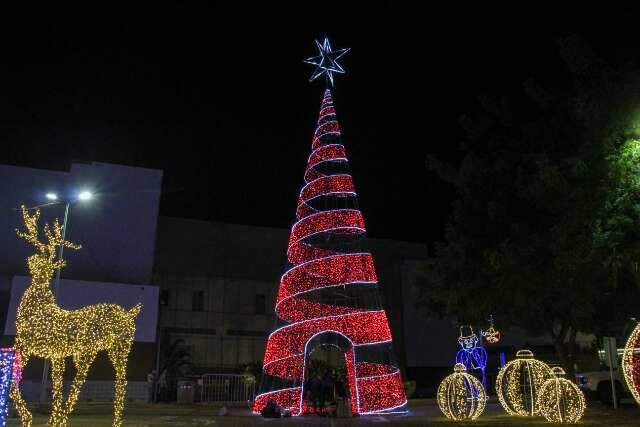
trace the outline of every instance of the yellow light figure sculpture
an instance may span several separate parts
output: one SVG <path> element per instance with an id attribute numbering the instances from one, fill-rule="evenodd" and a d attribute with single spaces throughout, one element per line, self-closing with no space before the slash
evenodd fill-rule
<path id="1" fill-rule="evenodd" d="M 628 387 L 637 403 L 640 404 L 640 323 L 638 323 L 632 332 L 626 343 L 622 358 L 622 370 Z"/>
<path id="2" fill-rule="evenodd" d="M 539 389 L 546 380 L 553 378 L 550 369 L 545 363 L 535 359 L 533 353 L 528 350 L 521 350 L 516 353 L 516 359 L 507 363 L 498 373 L 496 380 L 496 393 L 501 405 L 509 415 L 526 416 L 533 416 L 538 414 L 537 398 Z"/>
<path id="3" fill-rule="evenodd" d="M 585 413 L 586 403 L 583 393 L 574 383 L 563 377 L 566 373 L 561 367 L 555 367 L 550 370 L 554 377 L 545 381 L 539 390 L 538 397 L 538 402 L 539 412 L 548 422 L 563 423 L 575 423 L 579 421 Z"/>
<path id="4" fill-rule="evenodd" d="M 475 377 L 467 373 L 464 365 L 458 362 L 454 368 L 454 373 L 447 376 L 440 384 L 437 393 L 437 402 L 440 409 L 447 418 L 454 420 L 474 420 L 482 414 L 485 408 L 486 402 L 486 394 L 482 383 Z"/>
<path id="5" fill-rule="evenodd" d="M 141 309 L 140 303 L 127 311 L 116 304 L 96 304 L 76 310 L 65 310 L 57 306 L 49 282 L 57 268 L 65 267 L 65 260 L 57 259 L 57 248 L 62 246 L 80 250 L 79 246 L 62 239 L 62 227 L 56 219 L 52 226 L 44 224 L 44 232 L 47 242 L 40 242 L 38 224 L 40 213 L 37 209 L 32 216 L 23 205 L 22 214 L 26 231 L 16 230 L 18 235 L 36 248 L 36 253 L 28 258 L 28 267 L 32 278 L 30 286 L 24 292 L 17 311 L 15 348 L 21 354 L 22 370 L 33 356 L 51 360 L 52 403 L 49 425 L 56 427 L 65 427 L 77 401 L 82 386 L 86 379 L 87 372 L 99 351 L 106 351 L 115 369 L 115 385 L 113 426 L 121 426 L 126 386 L 126 367 L 135 332 L 135 320 Z M 11 395 L 24 427 L 32 426 L 32 417 L 21 395 L 18 384 L 12 382 Z M 63 378 L 66 357 L 72 357 L 76 372 L 65 403 L 63 395 Z"/>

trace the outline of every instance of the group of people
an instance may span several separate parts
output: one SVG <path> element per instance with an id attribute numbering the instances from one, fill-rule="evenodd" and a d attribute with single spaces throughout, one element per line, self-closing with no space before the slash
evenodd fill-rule
<path id="1" fill-rule="evenodd" d="M 334 381 L 329 371 L 322 375 L 318 374 L 310 378 L 304 385 L 305 397 L 308 412 L 322 416 L 333 416 L 342 418 L 351 416 L 350 400 L 347 393 L 345 386 L 341 381 Z M 291 416 L 291 412 L 279 407 L 275 401 L 270 399 L 261 412 L 261 415 L 266 418 L 278 418 Z"/>
<path id="2" fill-rule="evenodd" d="M 273 399 L 269 399 L 267 403 L 261 412 L 261 416 L 265 418 L 284 418 L 291 417 L 291 412 L 280 407 Z"/>
<path id="3" fill-rule="evenodd" d="M 346 417 L 350 416 L 349 401 L 344 384 L 340 381 L 334 381 L 329 371 L 322 375 L 318 374 L 309 379 L 305 386 L 306 394 L 306 399 L 315 414 L 322 415 L 342 417 Z"/>

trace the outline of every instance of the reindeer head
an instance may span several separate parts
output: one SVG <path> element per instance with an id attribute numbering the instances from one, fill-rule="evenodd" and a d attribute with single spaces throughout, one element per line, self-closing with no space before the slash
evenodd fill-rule
<path id="1" fill-rule="evenodd" d="M 56 219 L 51 227 L 47 222 L 44 226 L 44 233 L 47 239 L 47 243 L 40 242 L 38 239 L 38 222 L 40 215 L 39 209 L 36 209 L 33 215 L 30 215 L 28 209 L 23 206 L 21 207 L 26 233 L 16 229 L 18 236 L 24 239 L 33 245 L 36 249 L 36 253 L 28 258 L 28 266 L 34 283 L 48 283 L 56 269 L 64 267 L 67 263 L 62 259 L 56 260 L 58 247 L 62 246 L 78 250 L 81 246 L 62 239 L 62 227 Z"/>

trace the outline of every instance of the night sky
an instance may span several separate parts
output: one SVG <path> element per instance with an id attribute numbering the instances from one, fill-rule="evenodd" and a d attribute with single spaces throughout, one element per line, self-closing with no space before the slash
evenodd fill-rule
<path id="1" fill-rule="evenodd" d="M 469 27 L 458 19 L 455 31 L 432 27 L 435 17 L 414 17 L 411 11 L 380 7 L 373 18 L 344 18 L 339 22 L 306 22 L 296 18 L 250 23 L 241 12 L 212 7 L 192 10 L 185 6 L 161 19 L 144 15 L 133 18 L 75 20 L 72 24 L 52 20 L 3 29 L 0 110 L 1 163 L 67 171 L 72 160 L 97 161 L 165 169 L 161 214 L 244 224 L 290 227 L 323 91 L 323 82 L 307 83 L 313 67 L 301 61 L 317 54 L 313 39 L 329 35 L 334 48 L 351 47 L 342 63 L 348 75 L 338 77 L 334 96 L 352 169 L 370 236 L 425 242 L 440 238 L 453 198 L 452 189 L 424 169 L 425 155 L 430 152 L 454 162 L 459 156 L 458 147 L 464 136 L 456 121 L 461 113 L 476 109 L 477 94 L 516 92 L 526 77 L 544 78 L 560 67 L 555 48 L 555 38 L 565 33 L 536 25 L 537 30 L 484 23 Z M 597 48 L 616 41 L 587 35 Z"/>

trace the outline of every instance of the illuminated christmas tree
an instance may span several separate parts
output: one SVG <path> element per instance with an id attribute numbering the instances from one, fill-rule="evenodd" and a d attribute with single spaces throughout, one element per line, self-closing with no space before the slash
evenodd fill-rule
<path id="1" fill-rule="evenodd" d="M 351 401 L 351 409 L 354 414 L 379 414 L 403 411 L 407 402 L 400 373 L 393 357 L 391 332 L 386 314 L 381 305 L 372 255 L 366 248 L 364 219 L 359 209 L 345 149 L 341 142 L 340 131 L 331 91 L 327 88 L 324 93 L 304 177 L 305 184 L 300 193 L 296 213 L 297 221 L 292 227 L 287 253 L 289 265 L 280 281 L 275 310 L 280 323 L 268 338 L 263 364 L 263 379 L 260 392 L 255 400 L 254 411 L 260 412 L 270 400 L 295 415 L 311 411 L 304 399 L 309 374 L 306 369 L 313 351 L 328 345 L 343 352 Z M 327 39 L 322 43 L 317 43 L 321 55 L 306 61 L 317 66 L 311 80 L 324 74 L 328 85 L 333 83 L 332 72 L 344 72 L 336 60 L 348 50 L 333 51 Z"/>

